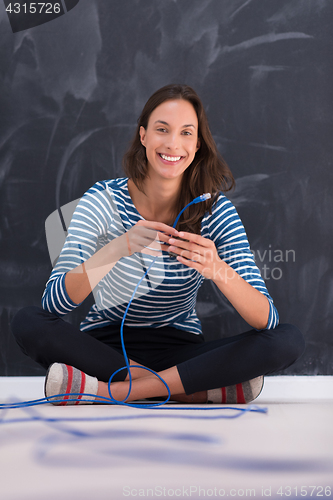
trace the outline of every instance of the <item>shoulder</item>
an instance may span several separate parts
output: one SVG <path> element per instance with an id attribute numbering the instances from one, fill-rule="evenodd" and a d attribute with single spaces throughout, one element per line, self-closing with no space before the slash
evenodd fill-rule
<path id="1" fill-rule="evenodd" d="M 230 217 L 231 216 L 239 218 L 239 216 L 235 207 L 232 202 L 228 199 L 226 195 L 220 192 L 217 198 L 212 206 L 211 213 L 206 212 L 202 220 L 203 222 L 211 224 L 218 219 L 220 220 L 226 217 Z"/>
<path id="2" fill-rule="evenodd" d="M 106 180 L 99 181 L 97 182 L 90 188 L 85 192 L 84 196 L 93 194 L 105 191 L 108 192 L 120 192 L 127 188 L 127 183 L 128 179 L 129 178 L 126 177 L 122 178 L 118 178 Z"/>
<path id="3" fill-rule="evenodd" d="M 202 220 L 202 232 L 207 234 L 213 239 L 215 239 L 230 232 L 244 232 L 244 228 L 242 222 L 234 205 L 221 191 L 212 207 L 211 213 L 206 212 Z"/>
<path id="4" fill-rule="evenodd" d="M 128 177 L 124 178 L 118 178 L 99 181 L 89 188 L 84 194 L 81 199 L 81 202 L 86 203 L 100 203 L 104 204 L 109 205 L 117 201 L 123 200 L 128 197 L 127 188 L 127 183 Z"/>
<path id="5" fill-rule="evenodd" d="M 106 221 L 108 217 L 117 212 L 116 206 L 118 201 L 123 199 L 126 194 L 126 190 L 123 186 L 127 187 L 127 178 L 117 178 L 114 179 L 98 181 L 86 191 L 78 202 L 75 211 L 76 215 L 81 214 L 93 216 L 97 219 Z"/>

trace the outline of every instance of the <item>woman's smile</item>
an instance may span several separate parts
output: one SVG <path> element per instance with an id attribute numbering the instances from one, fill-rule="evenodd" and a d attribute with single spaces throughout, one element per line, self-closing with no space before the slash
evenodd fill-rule
<path id="1" fill-rule="evenodd" d="M 141 142 L 146 149 L 146 153 L 148 169 L 148 178 L 153 174 L 163 178 L 179 178 L 179 182 L 184 172 L 192 162 L 199 147 L 198 134 L 198 120 L 194 107 L 190 102 L 180 99 L 164 101 L 163 103 L 154 109 L 150 116 L 147 128 L 140 127 L 140 136 Z M 165 169 L 166 165 L 168 167 L 178 167 Z"/>
<path id="2" fill-rule="evenodd" d="M 168 164 L 173 164 L 173 165 L 177 164 L 186 157 L 182 156 L 174 156 L 167 154 L 158 153 L 158 155 L 161 159 L 163 163 Z"/>

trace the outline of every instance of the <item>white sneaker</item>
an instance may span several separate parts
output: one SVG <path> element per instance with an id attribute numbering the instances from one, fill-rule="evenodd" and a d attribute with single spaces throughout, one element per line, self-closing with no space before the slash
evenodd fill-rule
<path id="1" fill-rule="evenodd" d="M 98 386 L 98 382 L 97 378 L 88 375 L 72 366 L 60 363 L 54 363 L 49 368 L 46 375 L 44 390 L 46 398 L 54 405 L 67 405 L 88 404 L 92 404 L 97 393 Z M 59 396 L 58 398 L 54 396 Z"/>
<path id="2" fill-rule="evenodd" d="M 230 386 L 209 390 L 207 392 L 207 403 L 224 404 L 246 404 L 252 401 L 258 397 L 262 390 L 264 383 L 264 376 L 260 376 L 245 382 Z"/>

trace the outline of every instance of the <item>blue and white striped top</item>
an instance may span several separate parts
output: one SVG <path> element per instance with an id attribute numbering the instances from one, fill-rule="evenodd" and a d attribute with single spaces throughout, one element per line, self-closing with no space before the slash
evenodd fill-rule
<path id="1" fill-rule="evenodd" d="M 79 304 L 74 303 L 68 295 L 65 286 L 65 274 L 88 259 L 102 247 L 115 238 L 125 233 L 142 218 L 133 203 L 128 191 L 127 185 L 128 177 L 98 182 L 85 193 L 79 202 L 73 215 L 63 249 L 46 285 L 42 300 L 42 308 L 61 316 L 76 308 Z M 126 326 L 158 328 L 170 326 L 196 334 L 202 334 L 201 323 L 196 313 L 196 300 L 198 291 L 204 279 L 199 272 L 180 263 L 165 251 L 156 260 L 148 274 L 141 283 L 128 310 L 125 322 Z M 201 235 L 212 240 L 216 245 L 220 258 L 224 260 L 244 279 L 268 298 L 270 310 L 267 328 L 271 329 L 276 327 L 279 321 L 278 313 L 268 292 L 259 270 L 254 261 L 243 225 L 233 204 L 221 193 L 213 207 L 211 216 L 207 211 L 201 222 Z M 93 290 L 95 301 L 84 321 L 79 325 L 82 331 L 89 330 L 113 324 L 120 324 L 135 287 L 155 257 L 142 253 L 136 253 L 131 256 L 121 258 Z"/>

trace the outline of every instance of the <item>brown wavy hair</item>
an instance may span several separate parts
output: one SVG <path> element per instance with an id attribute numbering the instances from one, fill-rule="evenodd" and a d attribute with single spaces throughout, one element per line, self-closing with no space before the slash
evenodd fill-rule
<path id="1" fill-rule="evenodd" d="M 186 209 L 178 221 L 177 229 L 194 233 L 200 234 L 202 216 L 208 211 L 211 215 L 213 205 L 216 201 L 221 191 L 228 191 L 235 186 L 235 180 L 228 166 L 217 149 L 215 142 L 210 131 L 206 114 L 202 103 L 196 92 L 190 86 L 179 84 L 170 84 L 156 91 L 147 101 L 138 120 L 137 128 L 133 140 L 123 158 L 123 168 L 125 173 L 135 184 L 138 189 L 144 193 L 143 185 L 148 172 L 146 152 L 145 148 L 141 143 L 139 131 L 141 126 L 147 129 L 149 119 L 152 112 L 165 101 L 179 99 L 187 100 L 192 104 L 196 112 L 198 120 L 198 138 L 201 143 L 193 161 L 185 171 L 183 175 L 178 205 L 175 206 L 175 216 L 189 203 L 198 196 L 204 193 L 211 193 L 211 199 L 191 206 Z"/>

